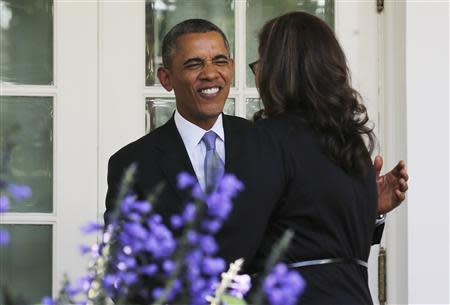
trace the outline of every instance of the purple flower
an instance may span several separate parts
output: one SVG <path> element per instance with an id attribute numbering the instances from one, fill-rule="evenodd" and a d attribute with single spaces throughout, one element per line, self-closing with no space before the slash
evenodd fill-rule
<path id="1" fill-rule="evenodd" d="M 195 265 L 193 266 L 197 265 L 202 261 L 203 257 L 203 253 L 199 249 L 195 249 L 187 253 L 186 257 L 186 261 L 190 264 Z"/>
<path id="2" fill-rule="evenodd" d="M 150 226 L 150 232 L 144 246 L 146 250 L 153 254 L 155 259 L 164 258 L 170 256 L 176 248 L 176 242 L 170 230 L 163 224 L 158 223 L 150 221 L 149 228 Z"/>
<path id="3" fill-rule="evenodd" d="M 216 192 L 213 192 L 206 200 L 206 202 L 208 206 L 208 214 L 214 217 L 218 217 L 218 218 L 223 220 L 227 218 L 232 209 L 232 204 L 228 197 Z"/>
<path id="4" fill-rule="evenodd" d="M 47 296 L 45 297 L 41 300 L 41 303 L 44 305 L 55 305 L 57 304 L 56 300 L 55 300 L 52 298 Z"/>
<path id="5" fill-rule="evenodd" d="M 136 258 L 132 256 L 125 255 L 121 253 L 119 253 L 117 257 L 118 261 L 117 266 L 119 270 L 123 271 L 135 268 L 137 264 L 136 262 Z"/>
<path id="6" fill-rule="evenodd" d="M 78 286 L 80 291 L 86 292 L 91 288 L 92 282 L 93 279 L 91 277 L 87 276 L 82 276 L 84 277 L 80 277 L 77 281 L 77 286 Z"/>
<path id="7" fill-rule="evenodd" d="M 272 272 L 264 281 L 264 290 L 267 297 L 271 305 L 295 305 L 302 292 L 304 291 L 306 285 L 304 279 L 295 271 L 290 271 L 285 264 L 279 263 L 273 268 Z"/>
<path id="8" fill-rule="evenodd" d="M 189 244 L 194 245 L 198 242 L 198 233 L 196 231 L 190 230 L 189 230 L 187 234 L 187 239 Z"/>
<path id="9" fill-rule="evenodd" d="M 3 246 L 9 243 L 10 241 L 10 235 L 8 231 L 1 229 L 0 230 L 0 246 Z"/>
<path id="10" fill-rule="evenodd" d="M 175 263 L 171 260 L 167 260 L 163 262 L 163 266 L 162 266 L 164 271 L 165 271 L 166 275 L 167 274 L 173 273 L 171 272 L 173 271 L 175 267 Z"/>
<path id="11" fill-rule="evenodd" d="M 193 278 L 190 283 L 190 288 L 191 294 L 195 295 L 197 294 L 204 289 L 206 285 L 206 281 L 200 277 L 195 277 L 197 278 Z"/>
<path id="12" fill-rule="evenodd" d="M 81 293 L 81 288 L 79 287 L 74 287 L 70 285 L 66 285 L 64 288 L 64 291 L 66 295 L 70 298 L 72 298 Z"/>
<path id="13" fill-rule="evenodd" d="M 249 275 L 245 274 L 241 275 L 236 275 L 233 279 L 233 281 L 230 286 L 230 293 L 231 295 L 242 299 L 247 293 L 250 289 L 251 287 L 251 279 Z"/>
<path id="14" fill-rule="evenodd" d="M 7 190 L 15 200 L 20 201 L 22 201 L 31 197 L 32 192 L 30 187 L 29 187 L 25 185 L 12 184 L 12 183 L 7 185 Z"/>
<path id="15" fill-rule="evenodd" d="M 231 198 L 235 197 L 237 193 L 243 190 L 244 186 L 242 182 L 237 179 L 235 175 L 229 174 L 225 174 L 221 180 L 218 187 L 218 192 L 223 194 Z"/>
<path id="16" fill-rule="evenodd" d="M 204 235 L 206 236 L 202 236 L 199 241 L 200 247 L 205 254 L 210 255 L 211 255 L 217 252 L 218 248 L 218 246 L 215 240 L 212 236 L 208 235 Z"/>
<path id="17" fill-rule="evenodd" d="M 157 265 L 153 264 L 149 264 L 140 268 L 140 272 L 145 275 L 150 276 L 154 275 L 158 270 L 158 269 Z"/>
<path id="18" fill-rule="evenodd" d="M 120 205 L 120 209 L 123 214 L 126 215 L 130 212 L 131 208 L 132 205 L 135 200 L 135 196 L 129 195 L 127 195 L 122 201 Z"/>
<path id="19" fill-rule="evenodd" d="M 91 247 L 86 245 L 80 245 L 79 248 L 80 253 L 83 255 L 87 254 L 87 253 L 91 252 Z"/>
<path id="20" fill-rule="evenodd" d="M 202 223 L 202 227 L 205 231 L 209 233 L 214 234 L 218 232 L 222 225 L 222 221 L 218 219 L 213 219 L 215 220 L 204 220 Z"/>
<path id="21" fill-rule="evenodd" d="M 10 207 L 10 203 L 8 198 L 6 196 L 2 195 L 0 197 L 0 213 L 4 213 L 8 211 Z"/>
<path id="22" fill-rule="evenodd" d="M 157 287 L 158 288 L 154 288 L 152 292 L 152 295 L 154 299 L 158 299 L 161 295 L 163 292 L 164 291 L 163 288 Z"/>
<path id="23" fill-rule="evenodd" d="M 207 275 L 214 276 L 219 274 L 225 270 L 225 261 L 221 258 L 214 258 L 208 257 L 206 258 L 205 258 L 202 264 L 202 271 Z"/>
<path id="24" fill-rule="evenodd" d="M 192 203 L 188 203 L 185 208 L 183 212 L 182 217 L 185 222 L 191 222 L 194 220 L 196 212 L 196 206 Z"/>
<path id="25" fill-rule="evenodd" d="M 181 290 L 181 283 L 179 280 L 175 280 L 174 284 L 171 291 L 170 291 L 167 299 L 169 300 L 167 301 L 172 301 L 175 297 Z M 164 290 L 163 288 L 158 287 L 154 289 L 153 288 L 152 295 L 155 300 L 156 299 L 160 297 Z"/>
<path id="26" fill-rule="evenodd" d="M 119 287 L 120 281 L 119 277 L 115 274 L 107 273 L 103 278 L 102 283 L 109 297 L 115 297 L 115 293 L 117 292 L 117 288 Z"/>
<path id="27" fill-rule="evenodd" d="M 118 275 L 121 280 L 127 285 L 131 285 L 137 282 L 138 278 L 137 274 L 134 272 L 119 272 Z"/>
<path id="28" fill-rule="evenodd" d="M 177 177 L 177 187 L 181 190 L 183 190 L 194 185 L 196 182 L 196 178 L 186 172 L 181 172 Z"/>
<path id="29" fill-rule="evenodd" d="M 135 201 L 131 206 L 132 209 L 137 212 L 141 214 L 146 214 L 150 212 L 152 208 L 151 204 L 149 202 L 145 201 Z"/>
<path id="30" fill-rule="evenodd" d="M 82 233 L 86 235 L 89 234 L 103 230 L 103 226 L 101 224 L 94 222 L 88 222 L 80 227 L 80 229 L 82 232 Z"/>
<path id="31" fill-rule="evenodd" d="M 172 215 L 171 218 L 171 224 L 173 229 L 178 229 L 182 227 L 184 223 L 184 222 L 181 216 L 177 215 Z"/>
<path id="32" fill-rule="evenodd" d="M 131 238 L 136 238 L 139 240 L 143 240 L 147 239 L 148 235 L 148 232 L 141 224 L 137 223 L 125 223 L 123 227 L 124 232 L 128 234 Z"/>
<path id="33" fill-rule="evenodd" d="M 205 194 L 199 184 L 195 184 L 193 188 L 191 193 L 192 197 L 196 199 L 203 200 L 205 196 Z"/>

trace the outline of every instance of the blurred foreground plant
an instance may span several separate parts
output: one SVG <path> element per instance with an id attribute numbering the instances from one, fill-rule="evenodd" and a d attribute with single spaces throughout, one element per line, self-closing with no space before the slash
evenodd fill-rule
<path id="1" fill-rule="evenodd" d="M 133 194 L 127 191 L 132 182 L 133 168 L 126 173 L 121 187 L 117 209 L 113 214 L 105 228 L 95 223 L 89 223 L 81 228 L 84 233 L 103 232 L 103 241 L 92 246 L 81 246 L 81 253 L 91 255 L 92 261 L 86 274 L 73 284 L 66 280 L 57 299 L 44 298 L 42 303 L 46 305 L 85 304 L 109 304 L 113 299 L 115 304 L 188 304 L 193 305 L 214 304 L 246 304 L 243 298 L 252 285 L 249 275 L 238 275 L 244 260 L 237 260 L 225 273 L 226 263 L 222 258 L 216 256 L 218 246 L 214 236 L 222 227 L 232 209 L 232 199 L 244 188 L 243 184 L 232 175 L 224 175 L 213 192 L 206 194 L 202 191 L 196 179 L 188 174 L 182 172 L 178 177 L 178 188 L 191 192 L 191 198 L 179 214 L 170 215 L 170 219 L 163 219 L 161 215 L 154 213 L 153 203 L 158 195 L 158 190 L 146 200 L 140 200 Z M 267 276 L 258 292 L 255 305 L 268 302 L 273 305 L 281 304 L 281 300 L 287 300 L 285 305 L 295 304 L 304 287 L 304 282 L 297 272 L 287 270 L 286 266 L 282 264 L 274 266 L 293 234 L 288 232 L 270 258 L 265 272 Z"/>

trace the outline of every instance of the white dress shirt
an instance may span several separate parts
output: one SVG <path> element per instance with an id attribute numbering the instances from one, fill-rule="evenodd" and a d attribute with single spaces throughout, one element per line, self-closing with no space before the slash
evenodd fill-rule
<path id="1" fill-rule="evenodd" d="M 204 134 L 209 131 L 209 130 L 205 130 L 186 120 L 176 109 L 174 117 L 176 127 L 182 139 L 192 165 L 200 185 L 203 190 L 205 190 L 204 163 L 206 152 L 206 146 L 201 140 Z M 210 130 L 215 132 L 217 134 L 216 143 L 216 151 L 225 164 L 225 148 L 224 143 L 225 139 L 223 127 L 223 121 L 222 114 L 220 114 L 215 123 Z"/>

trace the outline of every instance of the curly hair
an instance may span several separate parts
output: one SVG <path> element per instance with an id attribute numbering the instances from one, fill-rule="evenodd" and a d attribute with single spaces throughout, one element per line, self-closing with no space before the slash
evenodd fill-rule
<path id="1" fill-rule="evenodd" d="M 349 71 L 344 53 L 339 44 L 332 29 L 319 18 L 304 12 L 292 12 L 270 20 L 264 25 L 259 34 L 259 58 L 256 76 L 256 82 L 265 108 L 264 115 L 270 117 L 283 113 L 298 113 L 319 137 L 323 152 L 335 163 L 350 174 L 365 174 L 371 164 L 370 157 L 374 149 L 375 137 L 372 129 L 366 125 L 369 119 L 366 108 L 360 101 L 362 96 L 350 86 Z M 368 147 L 363 143 L 366 137 Z M 257 116 L 262 117 L 260 112 Z"/>

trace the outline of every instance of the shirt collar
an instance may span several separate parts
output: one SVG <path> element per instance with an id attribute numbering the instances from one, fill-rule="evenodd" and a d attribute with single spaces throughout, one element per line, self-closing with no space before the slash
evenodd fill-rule
<path id="1" fill-rule="evenodd" d="M 176 110 L 174 117 L 176 127 L 186 147 L 187 151 L 191 151 L 195 146 L 199 144 L 204 134 L 209 130 L 205 130 L 187 120 Z M 218 135 L 218 138 L 224 142 L 225 138 L 224 136 L 223 121 L 222 114 L 220 114 L 211 129 L 209 129 L 213 131 Z"/>

